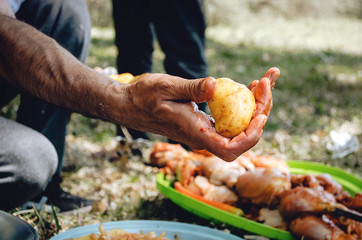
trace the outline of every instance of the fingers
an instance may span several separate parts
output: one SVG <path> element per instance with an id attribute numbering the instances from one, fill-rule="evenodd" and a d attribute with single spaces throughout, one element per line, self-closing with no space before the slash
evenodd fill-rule
<path id="1" fill-rule="evenodd" d="M 223 137 L 215 132 L 214 130 L 211 130 L 206 133 L 207 138 L 201 142 L 205 144 L 204 146 L 207 150 L 225 161 L 229 162 L 234 160 L 242 154 L 250 149 L 257 144 L 260 139 L 262 135 L 263 129 L 267 120 L 267 116 L 261 114 L 254 118 L 250 123 L 248 128 L 243 132 L 237 136 L 230 140 L 230 139 Z"/>
<path id="2" fill-rule="evenodd" d="M 267 116 L 262 114 L 260 115 L 259 115 L 251 121 L 248 127 L 245 132 L 247 138 L 251 139 L 255 141 L 256 140 L 258 141 L 260 138 L 262 134 L 262 132 L 267 120 Z M 238 139 L 235 140 L 238 141 Z"/>
<path id="3" fill-rule="evenodd" d="M 261 114 L 268 116 L 271 110 L 272 104 L 272 95 L 270 87 L 270 83 L 269 79 L 265 78 L 262 78 L 254 89 L 254 95 L 256 102 L 256 110 L 254 115 L 253 118 Z"/>
<path id="4" fill-rule="evenodd" d="M 280 73 L 279 69 L 274 67 L 275 68 L 270 68 L 264 75 L 261 79 L 261 80 L 256 83 L 256 81 L 252 82 L 253 87 L 252 91 L 255 97 L 257 106 L 256 111 L 254 116 L 261 114 L 268 116 L 272 108 L 272 94 L 271 90 L 274 86 L 280 74 Z"/>
<path id="5" fill-rule="evenodd" d="M 180 100 L 191 100 L 199 103 L 200 102 L 204 102 L 210 99 L 213 95 L 216 89 L 216 81 L 213 77 L 208 77 L 203 79 L 189 80 L 181 81 L 177 82 L 177 89 L 179 96 Z"/>
<path id="6" fill-rule="evenodd" d="M 270 81 L 270 88 L 273 88 L 275 85 L 276 81 L 278 78 L 280 74 L 280 70 L 278 68 L 274 67 L 269 69 L 268 70 L 264 75 L 262 78 L 268 78 Z M 249 89 L 253 92 L 259 81 L 257 80 L 255 80 L 251 82 L 249 86 Z"/>
<path id="7" fill-rule="evenodd" d="M 262 78 L 262 79 L 264 78 L 268 78 L 270 81 L 270 88 L 272 89 L 274 87 L 277 80 L 280 74 L 280 70 L 278 68 L 274 67 L 269 69 L 268 70 L 264 75 Z"/>
<path id="8" fill-rule="evenodd" d="M 258 142 L 261 137 L 263 130 L 264 127 L 267 120 L 267 116 L 265 115 L 261 114 L 257 116 L 250 122 L 250 123 L 247 129 L 242 133 L 232 139 L 230 145 L 235 144 L 238 146 L 236 150 L 237 150 L 239 155 L 253 147 Z"/>
<path id="9" fill-rule="evenodd" d="M 231 160 L 233 160 L 256 145 L 261 138 L 263 130 L 264 127 L 267 120 L 267 116 L 263 115 L 259 115 L 253 119 L 250 123 L 248 128 L 247 128 L 245 132 L 234 138 L 232 140 L 229 144 L 230 152 L 234 154 L 231 155 L 226 157 L 235 158 Z"/>
<path id="10" fill-rule="evenodd" d="M 249 88 L 252 92 L 254 94 L 257 106 L 256 111 L 247 129 L 237 136 L 232 139 L 225 138 L 219 135 L 215 132 L 209 134 L 210 139 L 212 136 L 214 145 L 209 143 L 205 144 L 207 150 L 226 161 L 234 161 L 236 158 L 256 145 L 260 139 L 269 114 L 272 107 L 272 94 L 271 90 L 274 86 L 280 74 L 279 68 L 270 68 L 259 81 L 255 79 L 249 86 Z M 203 143 L 209 142 L 207 141 Z"/>
<path id="11" fill-rule="evenodd" d="M 193 110 L 191 105 L 185 103 L 190 101 L 199 102 L 203 102 L 209 100 L 213 95 L 216 89 L 216 79 L 209 77 L 203 79 L 189 80 L 184 79 L 167 75 L 157 75 L 158 78 L 167 80 L 158 85 L 161 87 L 164 94 L 164 103 L 172 109 L 171 114 L 167 115 L 166 119 L 170 119 L 168 123 L 174 129 L 178 129 L 178 134 L 168 128 L 163 129 L 163 134 L 178 141 L 182 142 L 196 149 L 205 149 L 226 161 L 232 161 L 245 152 L 255 146 L 260 139 L 269 113 L 272 105 L 272 100 L 271 89 L 274 85 L 280 73 L 279 69 L 275 68 L 270 68 L 264 75 L 260 81 L 256 80 L 251 83 L 249 88 L 253 93 L 255 97 L 257 105 L 256 113 L 246 130 L 232 139 L 226 138 L 216 133 L 211 123 L 210 119 L 202 115 L 198 115 L 198 112 Z M 177 123 L 172 125 L 171 123 Z"/>
<path id="12" fill-rule="evenodd" d="M 255 94 L 255 88 L 257 85 L 259 81 L 257 80 L 255 80 L 251 82 L 249 86 L 249 90 L 253 93 L 254 96 Z"/>

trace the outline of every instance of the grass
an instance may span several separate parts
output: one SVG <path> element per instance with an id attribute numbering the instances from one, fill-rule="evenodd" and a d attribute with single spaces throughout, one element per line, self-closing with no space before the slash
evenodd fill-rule
<path id="1" fill-rule="evenodd" d="M 268 22 L 261 20 L 249 21 L 247 25 L 243 25 L 232 28 L 218 26 L 207 29 L 207 53 L 210 75 L 216 77 L 228 77 L 248 85 L 252 80 L 260 78 L 269 67 L 276 66 L 281 70 L 281 75 L 273 92 L 274 100 L 274 106 L 269 120 L 265 128 L 264 139 L 259 145 L 263 145 L 260 150 L 268 152 L 278 151 L 288 159 L 295 159 L 319 161 L 342 167 L 360 176 L 362 163 L 360 150 L 342 159 L 332 160 L 331 155 L 326 149 L 326 143 L 330 140 L 328 135 L 331 130 L 342 129 L 356 136 L 361 140 L 362 113 L 362 97 L 360 93 L 362 89 L 362 50 L 358 43 L 362 43 L 362 35 L 355 31 L 361 25 L 361 21 L 341 18 L 339 19 L 318 19 L 313 22 L 309 19 L 302 19 L 290 21 L 277 19 L 275 25 L 266 27 Z M 114 66 L 117 52 L 113 44 L 113 29 L 93 29 L 92 47 L 88 64 L 92 66 Z M 156 44 L 154 59 L 154 72 L 164 72 L 162 65 L 164 55 Z M 102 133 L 105 129 L 100 127 L 100 132 L 95 133 L 98 139 L 102 139 Z M 107 137 L 112 136 L 112 131 L 106 131 Z M 284 142 L 274 136 L 283 136 Z M 283 30 L 286 34 L 274 34 Z M 259 41 L 260 39 L 273 39 L 269 41 Z"/>
<path id="2" fill-rule="evenodd" d="M 361 21 L 343 18 L 329 19 L 297 19 L 293 20 L 273 19 L 273 25 L 270 19 L 259 18 L 242 22 L 233 26 L 214 26 L 207 30 L 207 53 L 210 75 L 216 77 L 228 77 L 248 85 L 252 80 L 260 78 L 269 67 L 276 66 L 281 70 L 281 75 L 273 92 L 274 106 L 264 132 L 262 140 L 253 149 L 262 154 L 271 154 L 287 159 L 295 159 L 320 162 L 339 167 L 358 176 L 362 175 L 362 147 L 342 159 L 332 159 L 331 154 L 326 148 L 331 130 L 343 130 L 357 137 L 362 143 L 362 48 Z M 125 161 L 128 167 L 126 172 L 122 172 L 122 161 L 111 162 L 106 160 L 113 158 L 112 152 L 117 148 L 115 138 L 115 126 L 109 123 L 73 114 L 68 131 L 63 188 L 75 194 L 100 199 L 97 209 L 87 215 L 57 216 L 62 231 L 85 224 L 126 219 L 155 219 L 185 221 L 228 230 L 243 236 L 243 232 L 224 225 L 203 220 L 184 211 L 160 195 L 155 186 L 155 177 L 156 169 L 144 165 L 139 161 Z M 104 67 L 115 66 L 117 51 L 113 43 L 114 33 L 112 29 L 93 28 L 92 33 L 92 44 L 87 65 Z M 34 225 L 44 240 L 56 233 L 57 225 L 52 214 L 44 211 L 23 213 L 15 209 L 14 213 Z M 156 44 L 154 59 L 154 72 L 163 72 L 162 61 L 164 55 Z M 11 108 L 6 108 L 3 113 L 11 117 Z"/>

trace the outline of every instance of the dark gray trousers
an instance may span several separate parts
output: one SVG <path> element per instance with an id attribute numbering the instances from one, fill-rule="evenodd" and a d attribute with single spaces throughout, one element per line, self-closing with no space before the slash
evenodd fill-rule
<path id="1" fill-rule="evenodd" d="M 47 185 L 50 179 L 55 173 L 58 163 L 58 157 L 55 149 L 53 145 L 45 136 L 34 130 L 21 124 L 16 123 L 15 121 L 0 117 L 0 205 L 0 209 L 7 210 L 20 205 L 26 201 L 31 199 L 41 192 Z"/>
<path id="2" fill-rule="evenodd" d="M 206 22 L 204 18 L 203 8 L 200 0 L 112 0 L 113 6 L 113 15 L 116 37 L 115 43 L 118 49 L 117 67 L 120 73 L 127 72 L 137 75 L 147 72 L 152 72 L 152 56 L 154 48 L 154 40 L 157 39 L 162 50 L 165 54 L 164 67 L 168 74 L 190 79 L 208 77 L 208 72 L 205 51 L 205 36 Z M 134 139 L 141 138 L 148 138 L 146 133 L 131 129 L 127 129 Z M 206 103 L 199 103 L 199 109 L 205 111 Z M 118 134 L 124 136 L 120 128 L 118 128 Z"/>
<path id="3" fill-rule="evenodd" d="M 16 122 L 0 118 L 0 209 L 8 209 L 19 205 L 37 195 L 47 187 L 47 191 L 51 191 L 52 187 L 57 187 L 61 180 L 61 170 L 65 143 L 66 127 L 71 113 L 65 109 L 43 101 L 21 92 L 3 79 L 0 79 L 0 107 L 4 106 L 18 94 L 21 94 L 21 100 L 17 115 Z M 16 14 L 17 19 L 26 22 L 57 41 L 61 45 L 81 61 L 85 63 L 87 58 L 90 44 L 90 19 L 87 7 L 84 0 L 26 0 Z"/>

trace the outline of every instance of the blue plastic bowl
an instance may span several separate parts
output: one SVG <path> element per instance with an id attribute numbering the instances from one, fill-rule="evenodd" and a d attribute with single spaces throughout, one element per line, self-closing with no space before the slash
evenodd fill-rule
<path id="1" fill-rule="evenodd" d="M 124 221 L 120 221 L 110 222 L 103 223 L 103 228 L 107 231 L 117 228 L 122 229 L 131 233 L 140 233 L 141 230 L 143 233 L 154 232 L 158 235 L 165 231 L 166 233 L 166 237 L 172 240 L 180 239 L 183 240 L 241 240 L 243 239 L 234 235 L 224 232 L 206 227 L 185 223 L 166 221 L 138 220 L 128 220 Z M 75 228 L 72 229 L 59 234 L 51 238 L 50 240 L 64 240 L 72 238 L 80 237 L 88 235 L 92 233 L 99 233 L 98 228 L 100 224 L 94 224 Z"/>
<path id="2" fill-rule="evenodd" d="M 39 238 L 38 234 L 37 233 L 33 227 L 25 221 L 4 211 L 0 211 L 0 240 L 38 240 Z"/>

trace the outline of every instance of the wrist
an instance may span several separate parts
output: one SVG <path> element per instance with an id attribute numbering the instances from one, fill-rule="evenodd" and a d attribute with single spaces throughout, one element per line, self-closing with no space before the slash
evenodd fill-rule
<path id="1" fill-rule="evenodd" d="M 95 97 L 94 108 L 95 112 L 94 113 L 96 117 L 112 122 L 116 124 L 124 125 L 128 123 L 128 117 L 131 113 L 130 112 L 131 109 L 129 108 L 130 104 L 129 85 L 118 82 L 107 78 L 108 79 L 101 79 L 100 81 L 105 84 L 101 84 L 101 86 L 97 87 L 94 86 L 93 89 L 99 89 L 98 93 L 94 93 Z"/>

